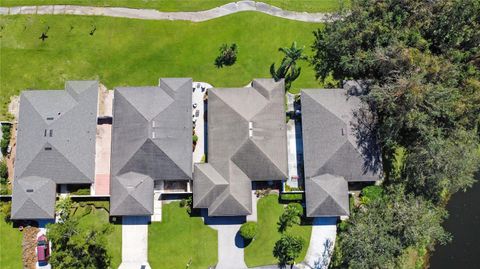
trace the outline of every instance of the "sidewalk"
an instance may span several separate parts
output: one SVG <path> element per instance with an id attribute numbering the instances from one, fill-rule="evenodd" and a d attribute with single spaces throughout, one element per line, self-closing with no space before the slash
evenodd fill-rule
<path id="1" fill-rule="evenodd" d="M 286 19 L 306 22 L 319 23 L 329 22 L 340 19 L 329 13 L 312 13 L 291 11 L 283 10 L 277 7 L 261 2 L 249 1 L 239 1 L 230 3 L 208 10 L 192 12 L 163 12 L 152 9 L 138 9 L 118 7 L 98 7 L 90 6 L 58 5 L 27 6 L 5 7 L 0 7 L 0 15 L 36 14 L 43 15 L 79 15 L 115 17 L 150 20 L 183 20 L 195 22 L 202 22 L 232 14 L 239 12 L 248 11 L 260 12 L 269 15 Z"/>

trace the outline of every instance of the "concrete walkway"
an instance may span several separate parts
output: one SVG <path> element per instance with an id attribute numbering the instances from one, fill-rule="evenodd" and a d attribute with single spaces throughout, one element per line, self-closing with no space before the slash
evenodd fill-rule
<path id="1" fill-rule="evenodd" d="M 150 220 L 150 216 L 130 216 L 122 218 L 122 262 L 119 269 L 149 269 L 150 267 L 148 261 L 148 223 Z"/>
<path id="2" fill-rule="evenodd" d="M 319 23 L 324 22 L 330 22 L 339 18 L 329 13 L 313 13 L 290 11 L 283 10 L 279 8 L 262 2 L 248 1 L 240 1 L 226 4 L 209 10 L 193 12 L 163 12 L 152 9 L 138 9 L 118 7 L 103 7 L 64 5 L 21 6 L 11 7 L 0 7 L 0 15 L 35 14 L 45 15 L 49 14 L 68 15 L 80 15 L 103 16 L 126 18 L 152 20 L 183 20 L 195 22 L 201 22 L 244 11 L 254 11 L 259 12 L 273 16 L 298 21 Z"/>
<path id="3" fill-rule="evenodd" d="M 312 227 L 312 231 L 311 236 L 310 243 L 303 265 L 308 268 L 323 269 L 327 269 L 330 261 L 331 255 L 333 254 L 333 250 L 336 237 L 336 229 L 337 217 L 319 217 L 314 219 Z"/>
<path id="4" fill-rule="evenodd" d="M 240 236 L 239 231 L 241 224 L 245 222 L 245 217 L 204 217 L 205 224 L 218 231 L 218 262 L 215 268 L 218 269 L 248 269 L 244 261 L 244 242 L 242 237 Z"/>
<path id="5" fill-rule="evenodd" d="M 195 132 L 198 138 L 194 153 L 193 154 L 193 161 L 192 165 L 196 163 L 202 163 L 202 157 L 204 156 L 206 147 L 206 125 L 204 119 L 205 108 L 203 100 L 206 93 L 207 93 L 208 89 L 212 88 L 212 85 L 204 82 L 193 82 L 192 93 L 192 105 L 196 103 L 196 108 L 192 108 L 192 120 L 196 120 L 195 127 Z M 198 116 L 195 116 L 197 111 L 199 112 Z"/>

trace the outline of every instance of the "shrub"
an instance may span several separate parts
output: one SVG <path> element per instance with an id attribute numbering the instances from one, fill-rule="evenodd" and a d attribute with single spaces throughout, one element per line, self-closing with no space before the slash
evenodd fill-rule
<path id="1" fill-rule="evenodd" d="M 2 185 L 6 185 L 8 183 L 8 179 L 3 177 L 0 177 L 0 184 Z"/>
<path id="2" fill-rule="evenodd" d="M 197 143 L 198 140 L 198 136 L 194 134 L 192 137 L 193 143 Z"/>
<path id="3" fill-rule="evenodd" d="M 383 195 L 383 190 L 381 186 L 380 186 L 372 185 L 374 186 L 369 186 L 362 189 L 361 194 L 361 202 L 364 204 L 368 204 L 368 203 L 378 199 L 382 199 Z"/>
<path id="4" fill-rule="evenodd" d="M 194 197 L 190 196 L 184 201 L 186 201 L 187 213 L 190 214 L 192 213 L 193 202 L 193 198 Z"/>
<path id="5" fill-rule="evenodd" d="M 6 202 L 1 204 L 1 211 L 4 215 L 4 220 L 7 222 L 9 222 L 11 217 L 11 202 Z"/>
<path id="6" fill-rule="evenodd" d="M 299 202 L 303 200 L 303 194 L 301 193 L 284 193 L 286 194 L 281 194 L 280 199 L 286 201 L 292 201 Z"/>
<path id="7" fill-rule="evenodd" d="M 8 195 L 8 188 L 6 184 L 0 184 L 0 195 Z"/>
<path id="8" fill-rule="evenodd" d="M 182 199 L 179 204 L 179 206 L 183 208 L 184 207 L 186 206 L 186 200 L 184 199 Z"/>
<path id="9" fill-rule="evenodd" d="M 3 162 L 0 162 L 0 178 L 8 178 L 8 169 L 7 165 L 5 161 L 1 161 Z"/>
<path id="10" fill-rule="evenodd" d="M 257 223 L 255 222 L 247 222 L 243 224 L 242 225 L 240 229 L 240 234 L 244 240 L 249 241 L 253 240 L 257 232 Z"/>
<path id="11" fill-rule="evenodd" d="M 11 125 L 7 124 L 2 124 L 1 127 L 2 132 L 4 135 L 4 137 L 6 133 L 10 133 L 11 127 Z"/>
<path id="12" fill-rule="evenodd" d="M 81 188 L 83 189 L 79 189 L 71 193 L 73 195 L 90 195 L 90 189 L 88 188 Z"/>
<path id="13" fill-rule="evenodd" d="M 9 142 L 9 140 L 3 139 L 1 139 L 0 142 L 0 149 L 3 155 L 6 155 L 7 153 Z"/>
<path id="14" fill-rule="evenodd" d="M 215 65 L 218 69 L 224 66 L 230 66 L 234 64 L 236 62 L 238 49 L 237 45 L 234 43 L 229 46 L 228 44 L 223 44 L 220 48 L 220 54 L 215 60 Z"/>

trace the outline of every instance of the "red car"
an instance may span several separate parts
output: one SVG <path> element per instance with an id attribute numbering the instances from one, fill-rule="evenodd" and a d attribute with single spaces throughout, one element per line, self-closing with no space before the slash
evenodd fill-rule
<path id="1" fill-rule="evenodd" d="M 37 253 L 38 261 L 40 265 L 47 264 L 50 255 L 49 250 L 49 244 L 47 239 L 45 235 L 41 235 L 37 240 Z"/>

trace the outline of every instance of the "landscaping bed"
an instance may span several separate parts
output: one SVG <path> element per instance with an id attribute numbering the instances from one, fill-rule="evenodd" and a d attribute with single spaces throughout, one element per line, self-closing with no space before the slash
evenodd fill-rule
<path id="1" fill-rule="evenodd" d="M 173 202 L 168 204 L 164 204 L 162 208 L 162 222 L 153 222 L 149 227 L 148 234 L 148 259 L 152 268 L 174 269 L 185 268 L 187 264 L 190 264 L 189 269 L 204 269 L 216 264 L 218 260 L 218 253 L 217 232 L 203 223 L 202 218 L 197 216 L 191 217 L 187 212 L 187 207 L 181 207 L 179 202 Z"/>

